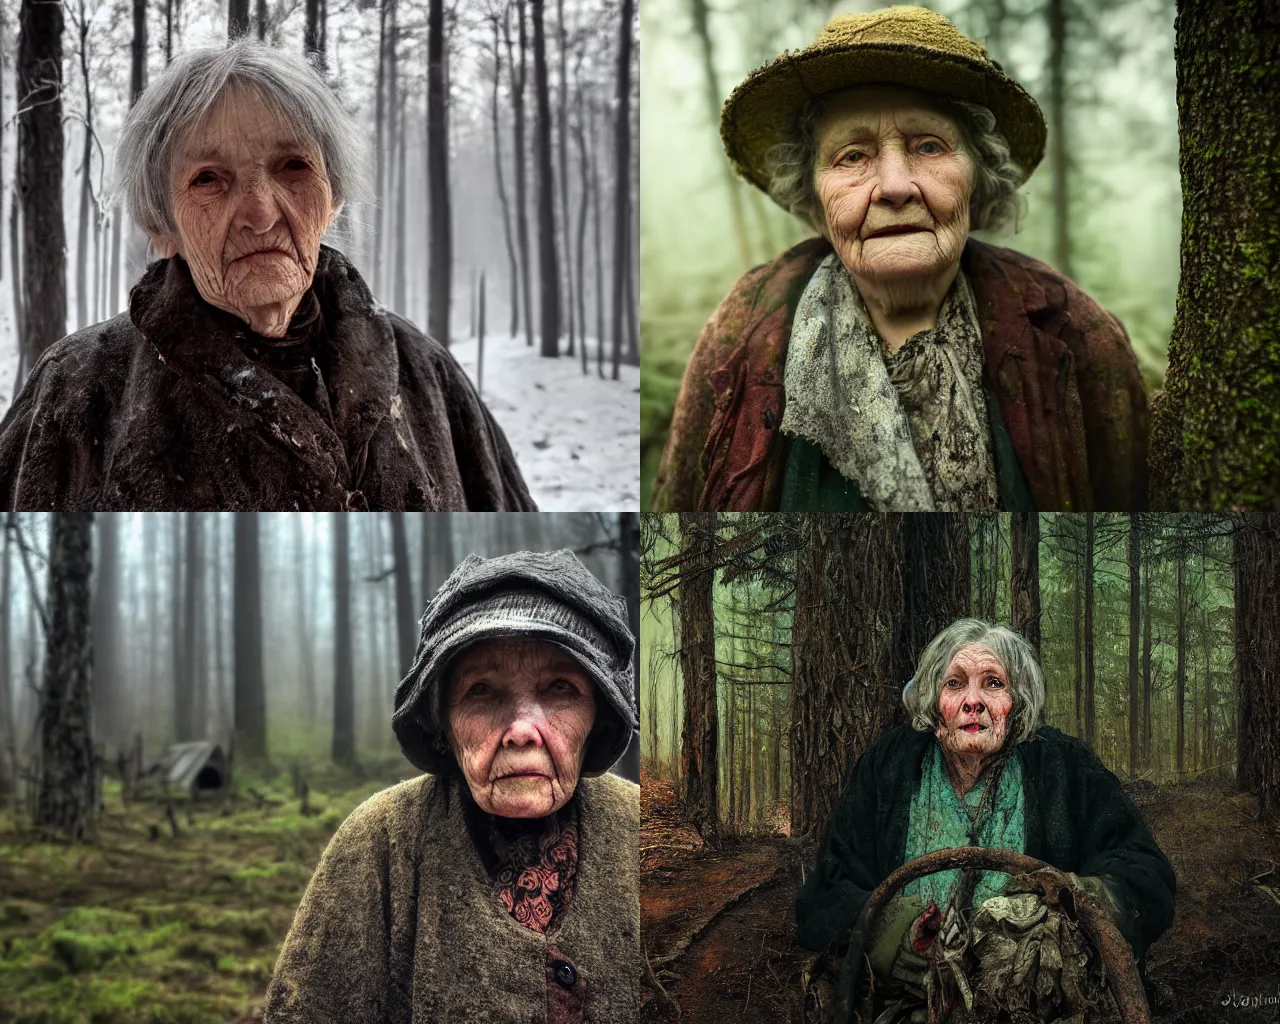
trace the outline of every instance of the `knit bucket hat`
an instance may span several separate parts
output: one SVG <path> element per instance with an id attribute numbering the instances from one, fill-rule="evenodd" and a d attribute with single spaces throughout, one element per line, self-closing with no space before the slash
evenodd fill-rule
<path id="1" fill-rule="evenodd" d="M 403 753 L 416 767 L 434 774 L 455 774 L 459 769 L 447 739 L 446 699 L 451 665 L 460 653 L 479 642 L 496 639 L 525 639 L 552 642 L 575 658 L 597 687 L 596 721 L 587 740 L 581 774 L 587 777 L 605 772 L 624 754 L 639 723 L 632 662 L 636 641 L 629 627 L 626 602 L 601 583 L 569 549 L 547 553 L 519 552 L 489 559 L 469 554 L 446 580 L 423 613 L 419 643 L 413 667 L 397 687 L 392 724 Z"/>
<path id="2" fill-rule="evenodd" d="M 1044 116 L 1035 100 L 988 55 L 984 45 L 963 35 L 946 17 L 928 9 L 911 6 L 894 6 L 863 14 L 842 14 L 830 19 L 813 44 L 800 51 L 787 51 L 750 74 L 731 94 L 722 110 L 721 135 L 726 152 L 736 171 L 767 194 L 769 181 L 766 155 L 772 146 L 789 138 L 797 114 L 806 99 L 860 84 L 887 83 L 912 87 L 980 104 L 992 110 L 998 129 L 1009 143 L 1012 158 L 1028 176 L 1043 157 L 1047 130 Z"/>

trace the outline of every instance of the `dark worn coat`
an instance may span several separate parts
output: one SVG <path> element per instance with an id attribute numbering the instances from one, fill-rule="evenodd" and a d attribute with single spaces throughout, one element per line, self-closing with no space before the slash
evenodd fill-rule
<path id="1" fill-rule="evenodd" d="M 277 960 L 266 998 L 263 1024 L 633 1024 L 639 1015 L 642 965 L 639 942 L 639 786 L 612 775 L 581 779 L 576 790 L 580 839 L 575 895 L 561 920 L 545 935 L 520 925 L 504 910 L 467 829 L 457 781 L 425 775 L 376 794 L 353 812 L 335 834 L 314 873 Z"/>
<path id="2" fill-rule="evenodd" d="M 1029 256 L 969 239 L 960 261 L 976 298 L 984 349 L 984 380 L 1030 493 L 1029 506 L 1040 511 L 1135 510 L 1146 507 L 1147 398 L 1136 360 L 1122 325 L 1067 278 Z M 779 431 L 784 409 L 784 374 L 793 317 L 806 284 L 831 247 L 824 239 L 810 239 L 744 275 L 708 322 L 687 365 L 653 494 L 654 510 L 778 511 L 792 442 Z"/>
<path id="3" fill-rule="evenodd" d="M 333 425 L 261 365 L 249 360 L 241 346 L 251 336 L 246 323 L 203 302 L 181 257 L 154 262 L 131 292 L 129 312 L 80 331 L 54 344 L 38 362 L 0 427 L 0 503 L 5 509 L 198 510 L 530 510 L 535 509 L 506 438 L 447 349 L 376 304 L 354 267 L 337 251 L 323 246 L 313 285 L 325 321 L 317 360 L 325 380 Z"/>
<path id="4" fill-rule="evenodd" d="M 1043 726 L 1014 750 L 1021 763 L 1025 805 L 1025 853 L 1062 870 L 1085 876 L 1109 875 L 1129 916 L 1119 930 L 1140 960 L 1151 943 L 1171 926 L 1174 914 L 1175 876 L 1171 866 L 1118 781 L 1085 743 L 1052 727 Z M 814 869 L 799 891 L 796 908 L 797 940 L 806 948 L 844 954 L 853 927 L 872 891 L 903 863 L 912 799 L 920 784 L 924 757 L 936 740 L 934 734 L 903 725 L 883 733 L 858 761 L 842 796 L 831 814 Z M 858 981 L 864 972 L 845 969 L 845 984 L 854 984 L 845 1005 L 856 1005 Z M 858 956 L 849 948 L 846 958 Z"/>

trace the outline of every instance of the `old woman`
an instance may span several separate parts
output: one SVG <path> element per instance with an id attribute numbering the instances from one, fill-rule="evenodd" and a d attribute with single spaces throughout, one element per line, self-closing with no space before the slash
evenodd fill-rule
<path id="1" fill-rule="evenodd" d="M 909 722 L 883 733 L 860 758 L 830 818 L 814 869 L 799 892 L 796 911 L 799 944 L 812 950 L 845 954 L 854 926 L 871 892 L 896 868 L 934 850 L 971 846 L 1019 851 L 1073 875 L 1075 883 L 1111 918 L 1145 972 L 1145 950 L 1173 921 L 1175 880 L 1172 868 L 1118 782 L 1086 744 L 1049 726 L 1038 726 L 1045 699 L 1044 681 L 1034 651 L 1023 637 L 1003 627 L 965 618 L 950 625 L 928 644 L 902 697 Z M 956 911 L 974 910 L 966 940 L 981 948 L 984 928 L 995 948 L 1005 941 L 1041 947 L 1042 978 L 1034 970 L 1004 984 L 1001 997 L 1014 1004 L 1023 996 L 1042 1009 L 1054 1000 L 1064 1020 L 1079 991 L 1081 955 L 1074 933 L 1032 893 L 1005 894 L 1009 875 L 978 871 L 965 894 L 958 869 L 924 876 L 906 886 L 881 915 L 866 952 L 888 1021 L 919 1019 L 931 978 L 927 964 L 945 950 L 931 950 L 953 901 L 965 901 Z M 990 969 L 1008 971 L 1009 956 L 997 956 Z M 855 997 L 861 971 L 846 968 Z"/>
<path id="2" fill-rule="evenodd" d="M 245 40 L 223 49 L 195 50 L 176 57 L 129 111 L 119 142 L 117 176 L 122 201 L 158 256 L 131 292 L 128 312 L 60 340 L 37 363 L 0 427 L 0 504 L 9 509 L 528 510 L 534 507 L 506 438 L 445 346 L 379 305 L 344 254 L 320 243 L 346 202 L 364 198 L 362 132 L 320 76 L 300 57 Z"/>
<path id="3" fill-rule="evenodd" d="M 339 828 L 319 862 L 276 963 L 265 1007 L 266 1024 L 425 1024 L 448 1021 L 631 1024 L 638 1016 L 641 978 L 638 886 L 639 786 L 606 772 L 626 750 L 638 723 L 626 602 L 609 592 L 568 550 L 547 554 L 523 552 L 487 560 L 470 554 L 443 585 L 424 613 L 416 662 L 397 689 L 392 724 L 405 756 L 426 774 L 378 793 L 356 809 Z"/>
<path id="4" fill-rule="evenodd" d="M 686 368 L 652 501 L 659 510 L 1135 510 L 1145 503 L 1148 399 L 1123 326 L 1067 278 L 1034 259 L 972 239 L 969 231 L 997 228 L 1017 211 L 1017 189 L 1042 158 L 1047 127 L 1036 103 L 984 50 L 940 15 L 915 6 L 833 17 L 814 44 L 755 71 L 732 93 L 723 110 L 722 139 L 736 170 L 820 234 L 743 277 L 708 322 Z"/>

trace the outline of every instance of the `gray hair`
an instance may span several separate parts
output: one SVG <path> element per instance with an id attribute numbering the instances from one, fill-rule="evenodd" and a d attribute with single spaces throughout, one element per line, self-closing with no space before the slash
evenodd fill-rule
<path id="1" fill-rule="evenodd" d="M 1009 143 L 997 128 L 994 114 L 986 107 L 976 103 L 936 94 L 930 94 L 960 130 L 963 147 L 975 171 L 970 200 L 970 230 L 999 230 L 1012 220 L 1015 230 L 1026 200 L 1016 191 L 1027 175 L 1011 157 Z M 770 148 L 764 157 L 769 178 L 768 193 L 774 201 L 818 231 L 824 233 L 821 207 L 813 184 L 817 144 L 816 129 L 825 96 L 814 96 L 803 103 L 784 139 Z"/>
<path id="2" fill-rule="evenodd" d="M 975 619 L 960 619 L 945 628 L 926 646 L 919 659 L 915 676 L 904 689 L 902 700 L 913 727 L 919 731 L 933 731 L 941 722 L 939 703 L 943 681 L 954 657 L 962 648 L 978 645 L 988 648 L 1004 667 L 1012 702 L 1006 745 L 1010 749 L 1033 735 L 1040 722 L 1045 703 L 1045 683 L 1034 649 L 1025 638 L 1010 629 Z"/>
<path id="3" fill-rule="evenodd" d="M 176 56 L 166 70 L 142 93 L 124 120 L 117 152 L 115 199 L 123 203 L 137 224 L 150 235 L 175 234 L 171 188 L 172 162 L 185 138 L 229 88 L 238 87 L 251 90 L 270 111 L 303 139 L 314 142 L 321 152 L 335 206 L 368 198 L 370 192 L 364 172 L 364 138 L 353 117 L 345 111 L 319 74 L 303 57 L 245 38 L 223 49 L 196 49 Z"/>

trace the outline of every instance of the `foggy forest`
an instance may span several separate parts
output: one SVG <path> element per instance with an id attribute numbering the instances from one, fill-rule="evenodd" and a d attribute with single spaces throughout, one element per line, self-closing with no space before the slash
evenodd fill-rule
<path id="1" fill-rule="evenodd" d="M 841 515 L 645 514 L 642 532 L 642 922 L 652 975 L 645 1020 L 812 1020 L 833 965 L 795 944 L 795 894 L 853 764 L 878 735 L 905 720 L 900 693 L 926 643 L 950 622 L 969 615 L 1019 630 L 1039 652 L 1046 683 L 1045 723 L 1084 740 L 1121 781 L 1178 874 L 1174 927 L 1148 951 L 1148 971 L 1175 992 L 1177 1010 L 1157 1020 L 1206 1021 L 1211 1003 L 1232 982 L 1236 991 L 1274 991 L 1280 917 L 1275 851 L 1280 847 L 1280 592 L 1280 523 L 1274 515 L 958 514 Z"/>
<path id="2" fill-rule="evenodd" d="M 325 241 L 348 253 L 378 300 L 450 347 L 504 430 L 539 507 L 551 509 L 634 507 L 638 499 L 635 463 L 638 396 L 635 233 L 637 45 L 635 0 L 486 0 L 480 3 L 409 0 L 289 3 L 284 0 L 164 0 L 82 0 L 55 6 L 14 0 L 0 4 L 0 221 L 0 409 L 5 409 L 41 352 L 65 334 L 121 313 L 145 264 L 147 241 L 113 200 L 115 147 L 123 117 L 142 89 L 180 52 L 250 35 L 277 47 L 306 52 L 359 123 L 368 127 L 367 168 L 373 202 L 348 204 Z"/>
<path id="3" fill-rule="evenodd" d="M 1003 233 L 975 232 L 973 237 L 1039 258 L 1074 281 L 1124 324 L 1148 389 L 1169 397 L 1152 422 L 1152 508 L 1280 508 L 1275 440 L 1280 434 L 1276 352 L 1267 345 L 1280 312 L 1276 261 L 1274 96 L 1280 83 L 1273 55 L 1280 31 L 1272 6 L 1258 0 L 1233 9 L 1156 0 L 924 0 L 975 40 L 1036 99 L 1048 122 L 1047 155 L 1018 192 L 1025 197 L 1024 215 Z M 648 502 L 686 361 L 704 323 L 740 275 L 815 233 L 733 172 L 720 142 L 721 105 L 746 74 L 783 52 L 807 47 L 832 15 L 888 6 L 873 0 L 710 4 L 704 0 L 645 0 L 642 10 L 642 387 L 641 410 L 642 502 Z M 1216 192 L 1234 196 L 1235 217 L 1209 198 Z"/>
<path id="4" fill-rule="evenodd" d="M 391 728 L 394 690 L 415 657 L 419 615 L 462 557 L 568 547 L 639 616 L 637 514 L 302 514 L 248 513 L 8 514 L 0 567 L 0 857 L 0 1018 L 13 1021 L 220 1022 L 256 1019 L 278 949 L 320 852 L 346 815 L 373 792 L 419 773 L 401 754 Z M 638 780 L 638 749 L 635 743 L 613 770 Z"/>

